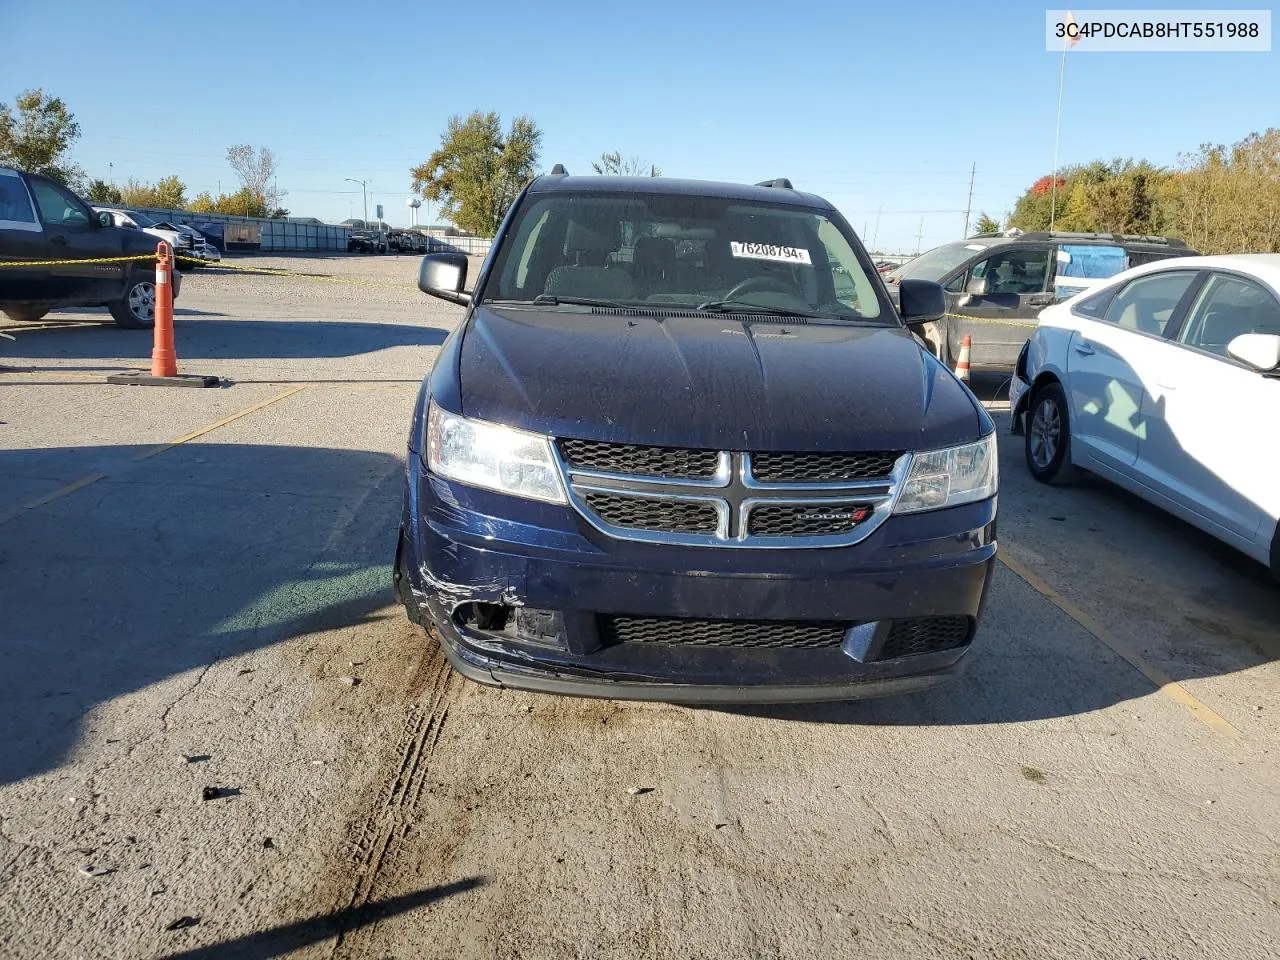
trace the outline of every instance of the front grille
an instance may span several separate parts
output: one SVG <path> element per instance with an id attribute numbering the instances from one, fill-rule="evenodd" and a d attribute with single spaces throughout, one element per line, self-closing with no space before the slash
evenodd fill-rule
<path id="1" fill-rule="evenodd" d="M 718 465 L 719 455 L 717 451 L 603 442 L 577 439 L 560 439 L 558 443 L 561 454 L 570 467 L 591 471 L 680 479 L 708 480 L 714 477 Z"/>
<path id="2" fill-rule="evenodd" d="M 758 504 L 751 509 L 748 519 L 748 533 L 752 536 L 790 537 L 835 535 L 848 532 L 867 519 L 872 513 L 871 506 L 858 504 L 827 504 L 816 502 L 801 504 Z"/>
<path id="3" fill-rule="evenodd" d="M 604 523 L 618 527 L 664 532 L 715 535 L 718 529 L 719 515 L 713 503 L 618 495 L 596 491 L 588 491 L 581 495 L 586 504 Z"/>
<path id="4" fill-rule="evenodd" d="M 901 454 L 896 452 L 834 453 L 786 453 L 765 452 L 752 454 L 751 461 L 753 478 L 760 483 L 838 483 L 887 479 Z"/>
<path id="5" fill-rule="evenodd" d="M 839 647 L 851 623 L 835 621 L 769 621 L 694 619 L 621 616 L 599 616 L 598 623 L 602 642 L 606 644 L 629 643 L 768 649 L 818 649 Z"/>
<path id="6" fill-rule="evenodd" d="M 971 619 L 965 616 L 933 617 L 898 620 L 893 624 L 877 658 L 883 660 L 947 650 L 962 646 L 968 641 L 971 628 Z"/>

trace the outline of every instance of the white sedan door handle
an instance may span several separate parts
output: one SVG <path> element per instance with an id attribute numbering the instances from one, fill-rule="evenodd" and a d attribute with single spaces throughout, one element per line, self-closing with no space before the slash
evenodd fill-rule
<path id="1" fill-rule="evenodd" d="M 1074 348 L 1079 355 L 1090 356 L 1095 354 L 1095 349 L 1088 341 L 1079 341 Z"/>

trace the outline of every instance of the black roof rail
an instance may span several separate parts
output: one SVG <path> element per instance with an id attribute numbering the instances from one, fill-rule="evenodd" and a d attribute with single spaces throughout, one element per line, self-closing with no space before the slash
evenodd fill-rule
<path id="1" fill-rule="evenodd" d="M 761 181 L 755 186 L 788 189 L 794 189 L 790 180 L 786 178 L 776 178 L 772 180 Z"/>
<path id="2" fill-rule="evenodd" d="M 556 163 L 552 168 L 549 175 L 568 175 L 567 171 L 564 165 L 560 163 Z"/>
<path id="3" fill-rule="evenodd" d="M 1085 232 L 1038 231 L 1023 233 L 1018 239 L 1025 240 L 1098 240 L 1116 242 L 1142 243 L 1174 247 L 1186 247 L 1186 242 L 1180 239 L 1160 236 L 1128 235 L 1111 233 Z"/>

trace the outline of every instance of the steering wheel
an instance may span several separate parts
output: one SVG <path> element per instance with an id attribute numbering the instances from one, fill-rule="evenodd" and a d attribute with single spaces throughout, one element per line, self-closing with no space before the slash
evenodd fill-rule
<path id="1" fill-rule="evenodd" d="M 748 278 L 740 282 L 730 289 L 724 296 L 723 300 L 731 300 L 738 299 L 741 295 L 756 292 L 777 292 L 795 296 L 799 294 L 794 285 L 775 277 L 766 276 Z"/>

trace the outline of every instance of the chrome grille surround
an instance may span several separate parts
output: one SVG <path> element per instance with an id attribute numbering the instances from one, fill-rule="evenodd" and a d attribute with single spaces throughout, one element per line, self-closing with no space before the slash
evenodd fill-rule
<path id="1" fill-rule="evenodd" d="M 566 464 L 557 441 L 551 445 L 573 506 L 595 530 L 614 538 L 658 544 L 740 548 L 788 549 L 850 546 L 864 540 L 888 518 L 911 465 L 910 453 L 898 456 L 887 478 L 843 482 L 765 483 L 754 478 L 749 453 L 718 451 L 717 468 L 712 479 L 691 480 L 583 469 Z M 586 501 L 591 494 L 714 505 L 719 519 L 714 533 L 685 532 L 616 525 L 601 517 Z M 819 514 L 834 510 L 868 508 L 867 517 L 850 528 L 848 522 L 840 522 L 838 532 L 797 535 L 751 534 L 751 512 L 759 506 L 810 506 Z"/>

